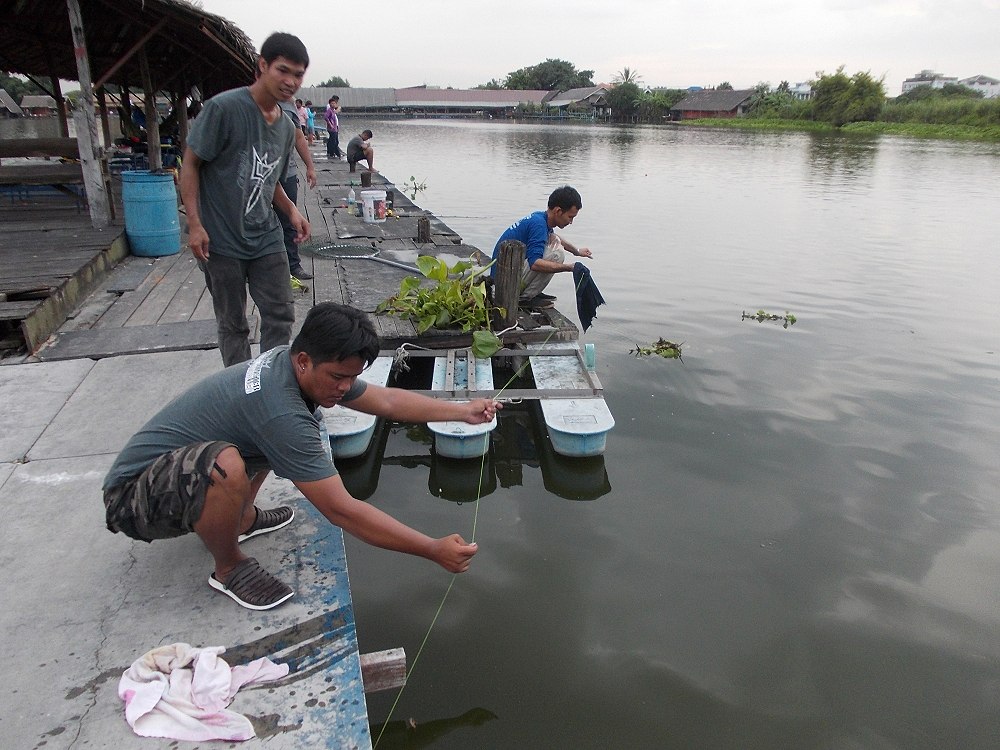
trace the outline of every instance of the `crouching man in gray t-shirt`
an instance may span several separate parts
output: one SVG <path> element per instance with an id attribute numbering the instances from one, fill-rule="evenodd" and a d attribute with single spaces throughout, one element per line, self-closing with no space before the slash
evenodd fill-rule
<path id="1" fill-rule="evenodd" d="M 478 548 L 455 534 L 434 540 L 348 493 L 323 443 L 316 407 L 348 403 L 351 409 L 404 422 L 455 421 L 479 424 L 491 421 L 500 405 L 489 398 L 457 403 L 435 399 L 401 389 L 367 384 L 357 378 L 378 356 L 378 336 L 363 312 L 327 301 L 312 308 L 292 346 L 281 346 L 205 378 L 167 405 L 128 441 L 103 482 L 107 528 L 145 542 L 196 532 L 215 559 L 209 584 L 249 609 L 269 609 L 289 599 L 294 592 L 240 550 L 239 542 L 290 524 L 294 514 L 290 506 L 263 510 L 255 507 L 255 498 L 270 469 L 291 481 L 330 522 L 371 545 L 429 558 L 451 572 L 465 572 Z"/>

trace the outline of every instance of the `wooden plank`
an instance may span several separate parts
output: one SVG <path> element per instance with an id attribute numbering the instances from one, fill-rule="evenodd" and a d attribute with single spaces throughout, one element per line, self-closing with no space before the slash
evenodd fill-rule
<path id="1" fill-rule="evenodd" d="M 217 329 L 214 320 L 181 323 L 115 328 L 97 328 L 55 334 L 54 341 L 37 355 L 41 361 L 51 361 L 80 358 L 97 359 L 128 354 L 216 348 L 218 344 Z"/>
<path id="2" fill-rule="evenodd" d="M 382 651 L 359 655 L 360 660 L 361 672 L 365 693 L 370 693 L 400 688 L 405 685 L 407 673 L 405 652 L 403 648 L 395 648 Z"/>
<path id="3" fill-rule="evenodd" d="M 9 320 L 20 321 L 24 319 L 36 308 L 41 304 L 42 300 L 30 300 L 26 301 L 5 301 L 0 304 L 0 320 Z"/>
<path id="4" fill-rule="evenodd" d="M 208 294 L 205 279 L 201 270 L 196 262 L 191 264 L 189 271 L 158 321 L 163 323 L 180 322 L 192 319 L 194 313 L 203 296 Z"/>
<path id="5" fill-rule="evenodd" d="M 51 156 L 75 159 L 79 158 L 79 151 L 77 138 L 50 137 L 32 138 L 0 139 L 0 158 L 25 157 L 46 157 Z"/>
<path id="6" fill-rule="evenodd" d="M 155 324 L 163 314 L 178 290 L 190 274 L 192 268 L 196 267 L 194 257 L 188 254 L 174 254 L 169 265 L 165 265 L 165 274 L 136 309 L 125 324 L 127 326 L 138 326 Z"/>
<path id="7" fill-rule="evenodd" d="M 6 165 L 0 166 L 0 185 L 52 185 L 83 184 L 83 172 L 80 164 L 42 163 L 38 165 Z"/>

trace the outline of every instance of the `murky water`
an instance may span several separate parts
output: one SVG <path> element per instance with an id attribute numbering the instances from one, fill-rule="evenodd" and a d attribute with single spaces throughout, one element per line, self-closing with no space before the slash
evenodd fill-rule
<path id="1" fill-rule="evenodd" d="M 475 497 L 479 470 L 460 480 L 430 461 L 421 433 L 396 429 L 389 436 L 373 502 L 429 533 L 474 533 L 481 548 L 471 572 L 457 579 L 419 658 L 381 747 L 918 748 L 994 748 L 1000 719 L 1000 397 L 999 146 L 910 140 L 672 129 L 517 126 L 444 122 L 374 123 L 377 166 L 400 183 L 412 174 L 429 186 L 416 200 L 439 214 L 471 243 L 488 249 L 508 223 L 543 204 L 552 188 L 567 181 L 582 192 L 584 208 L 566 236 L 595 252 L 589 267 L 608 302 L 583 340 L 597 344 L 598 371 L 617 422 L 603 462 L 574 465 L 555 459 L 539 439 L 531 412 L 511 416 L 493 451 L 479 505 L 441 500 L 441 484 L 466 482 L 465 495 Z M 424 561 L 370 549 L 352 540 L 348 549 L 362 650 L 404 646 L 412 665 L 450 579 Z M 634 358 L 628 349 L 661 337 L 683 344 L 683 362 Z M 793 327 L 741 319 L 743 310 L 796 315 Z M 368 703 L 373 723 L 385 720 L 394 696 L 373 696 Z M 565 273 L 553 283 L 562 308 L 571 312 L 571 278 Z"/>

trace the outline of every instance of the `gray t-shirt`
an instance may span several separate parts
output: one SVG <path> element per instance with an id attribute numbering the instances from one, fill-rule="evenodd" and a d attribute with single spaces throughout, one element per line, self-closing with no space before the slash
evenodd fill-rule
<path id="1" fill-rule="evenodd" d="M 298 114 L 293 102 L 288 101 L 278 102 L 282 112 L 293 124 L 296 129 L 299 127 Z M 286 180 L 289 176 L 296 175 L 296 151 L 294 145 L 297 139 L 297 133 L 293 139 L 293 147 L 289 155 L 288 163 L 285 171 L 281 178 L 282 181 Z"/>
<path id="2" fill-rule="evenodd" d="M 294 481 L 317 481 L 335 475 L 337 470 L 325 452 L 315 405 L 307 401 L 298 386 L 289 354 L 290 346 L 278 346 L 250 361 L 231 366 L 204 379 L 179 396 L 148 421 L 128 442 L 115 461 L 104 481 L 104 490 L 120 485 L 138 475 L 159 457 L 178 448 L 199 442 L 222 441 L 234 444 L 239 450 L 250 474 L 269 467 L 278 475 Z M 365 392 L 366 384 L 359 378 L 345 396 L 343 402 L 351 401 Z"/>
<path id="3" fill-rule="evenodd" d="M 201 218 L 210 239 L 210 252 L 245 260 L 252 260 L 272 253 L 285 252 L 282 230 L 272 204 L 275 185 L 285 172 L 295 136 L 293 124 L 283 113 L 271 124 L 267 123 L 247 87 L 225 91 L 209 99 L 193 124 L 187 144 L 201 160 L 199 200 Z"/>

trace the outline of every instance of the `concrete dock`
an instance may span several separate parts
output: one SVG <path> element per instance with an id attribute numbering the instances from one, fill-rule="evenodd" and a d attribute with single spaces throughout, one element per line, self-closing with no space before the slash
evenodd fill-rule
<path id="1" fill-rule="evenodd" d="M 224 657 L 232 667 L 265 656 L 290 666 L 289 676 L 275 683 L 243 688 L 230 708 L 249 717 L 258 736 L 275 748 L 370 748 L 371 742 L 342 533 L 323 519 L 289 482 L 271 476 L 257 499 L 262 508 L 290 503 L 297 513 L 290 527 L 246 542 L 248 552 L 297 591 L 292 601 L 266 613 L 244 610 L 206 585 L 212 559 L 194 535 L 147 545 L 106 531 L 100 487 L 105 473 L 124 443 L 155 411 L 188 386 L 221 367 L 210 300 L 202 276 L 188 251 L 157 258 L 128 257 L 87 284 L 93 291 L 66 311 L 66 320 L 36 349 L 6 355 L 0 368 L 0 498 L 10 517 L 0 531 L 0 554 L 5 570 L 0 617 L 9 656 L 0 671 L 9 687 L 0 711 L 0 730 L 5 746 L 22 748 L 132 747 L 138 742 L 125 720 L 116 687 L 123 671 L 150 648 L 175 643 L 226 647 Z M 379 302 L 397 291 L 407 270 L 378 261 L 324 257 L 323 246 L 375 243 L 382 259 L 409 266 L 421 253 L 462 260 L 476 252 L 444 224 L 414 204 L 399 188 L 374 174 L 372 187 L 393 190 L 396 217 L 382 224 L 365 224 L 348 210 L 346 197 L 352 181 L 359 192 L 360 174 L 350 174 L 343 162 L 327 162 L 315 145 L 319 185 L 310 191 L 301 179 L 299 205 L 311 223 L 314 239 L 302 250 L 303 265 L 316 276 L 295 296 L 298 321 L 316 301 L 335 300 L 369 312 L 387 349 L 418 338 L 410 322 L 374 313 Z M 577 328 L 557 311 L 547 311 L 526 339 L 574 339 Z M 432 344 L 463 346 L 465 338 L 448 333 Z M 430 233 L 417 242 L 417 223 L 422 218 L 429 221 Z M 145 740 L 144 747 L 177 747 L 174 740 Z M 105 246 L 119 242 L 120 228 L 110 230 Z M 55 247 L 38 256 L 51 266 Z M 246 315 L 256 325 L 257 313 L 250 301 Z"/>

